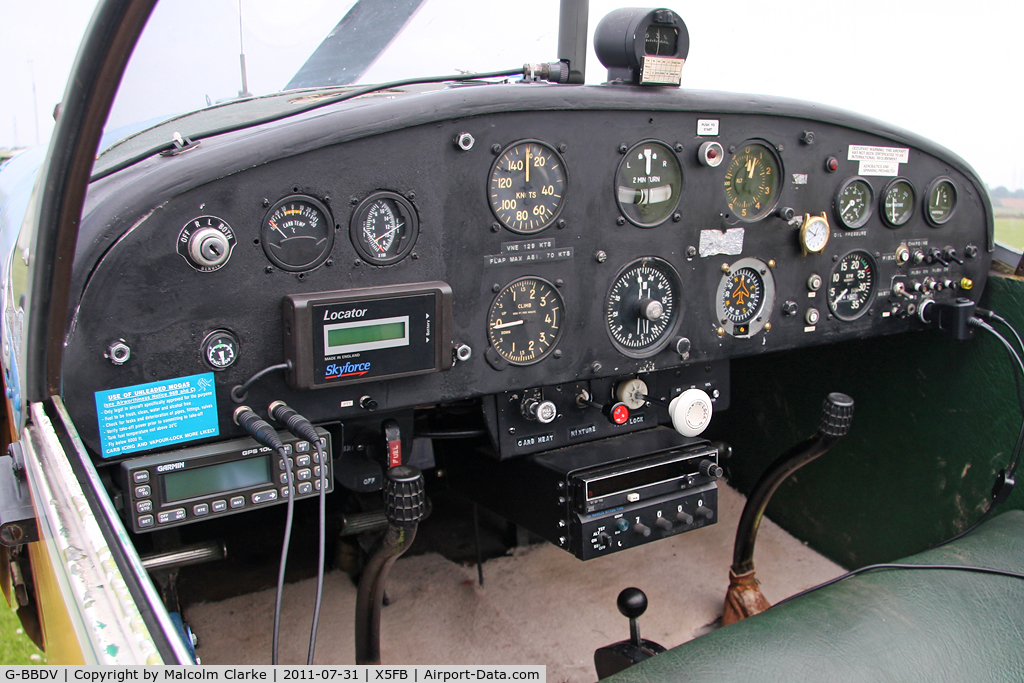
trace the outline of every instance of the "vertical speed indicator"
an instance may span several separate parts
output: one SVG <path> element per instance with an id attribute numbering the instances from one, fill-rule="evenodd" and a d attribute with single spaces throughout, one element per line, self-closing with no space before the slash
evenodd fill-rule
<path id="1" fill-rule="evenodd" d="M 495 352 L 503 359 L 514 365 L 528 365 L 539 362 L 551 352 L 561 335 L 565 310 L 563 299 L 551 283 L 539 277 L 523 277 L 508 284 L 499 291 L 491 305 L 487 323 L 488 338 Z"/>
<path id="2" fill-rule="evenodd" d="M 500 152 L 491 169 L 489 180 L 488 196 L 491 208 L 500 223 L 514 232 L 525 234 L 536 233 L 550 226 L 556 219 L 560 212 L 568 181 L 565 165 L 561 156 L 547 144 L 533 140 L 516 142 Z"/>

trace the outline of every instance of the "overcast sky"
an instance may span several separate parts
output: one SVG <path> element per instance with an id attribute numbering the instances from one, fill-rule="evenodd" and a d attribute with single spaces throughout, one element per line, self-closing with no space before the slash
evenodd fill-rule
<path id="1" fill-rule="evenodd" d="M 1024 187 L 1024 96 L 1022 43 L 1024 4 L 1021 0 L 932 1 L 908 0 L 860 0 L 840 3 L 816 0 L 732 0 L 728 2 L 700 3 L 671 1 L 666 4 L 681 14 L 690 29 L 691 45 L 682 87 L 772 94 L 820 102 L 879 118 L 933 139 L 964 157 L 991 186 Z M 367 80 L 384 80 L 401 76 L 451 73 L 456 68 L 482 71 L 555 58 L 557 3 L 553 0 L 428 0 L 393 46 L 369 71 Z M 151 112 L 123 104 L 112 115 L 111 126 L 203 105 L 207 96 L 214 100 L 235 95 L 238 89 L 238 0 L 166 0 L 157 9 L 174 29 L 153 34 L 137 54 L 127 87 L 137 88 Z M 0 0 L 0 148 L 46 142 L 52 129 L 52 110 L 60 98 L 81 37 L 96 0 Z M 251 90 L 257 94 L 280 89 L 347 10 L 353 0 L 242 0 L 245 49 Z M 629 1 L 591 0 L 590 33 L 606 12 Z M 587 81 L 603 81 L 603 69 L 591 52 Z M 186 35 L 201 46 L 179 44 Z M 176 56 L 168 61 L 168 46 Z"/>

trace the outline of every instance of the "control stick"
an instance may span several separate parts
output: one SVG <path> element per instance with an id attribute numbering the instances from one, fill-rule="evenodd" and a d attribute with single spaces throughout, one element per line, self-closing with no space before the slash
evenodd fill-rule
<path id="1" fill-rule="evenodd" d="M 595 650 L 595 666 L 599 679 L 603 679 L 651 657 L 666 651 L 666 648 L 655 642 L 641 638 L 638 619 L 648 608 L 648 601 L 644 592 L 638 588 L 632 587 L 623 590 L 618 596 L 617 607 L 621 614 L 629 619 L 630 627 L 630 638 Z"/>
<path id="2" fill-rule="evenodd" d="M 785 479 L 798 469 L 829 451 L 849 429 L 852 422 L 854 403 L 850 397 L 834 391 L 825 398 L 816 434 L 788 451 L 771 464 L 755 485 L 742 512 L 735 540 L 733 562 L 730 571 L 730 585 L 726 596 L 722 622 L 725 626 L 766 610 L 771 606 L 761 592 L 755 573 L 753 556 L 757 533 L 766 508 L 773 494 Z"/>
<path id="3" fill-rule="evenodd" d="M 387 528 L 372 550 L 359 582 L 356 605 L 355 634 L 356 664 L 380 665 L 380 619 L 385 586 L 392 565 L 412 545 L 419 522 L 425 517 L 426 503 L 423 476 L 419 469 L 406 465 L 392 467 L 385 473 L 384 490 L 385 512 L 388 522 Z"/>

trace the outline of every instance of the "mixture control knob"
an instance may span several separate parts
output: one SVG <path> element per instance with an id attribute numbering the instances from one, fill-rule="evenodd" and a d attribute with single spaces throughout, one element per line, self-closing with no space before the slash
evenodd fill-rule
<path id="1" fill-rule="evenodd" d="M 544 401 L 534 398 L 529 398 L 522 405 L 522 413 L 527 419 L 534 420 L 543 424 L 548 424 L 554 421 L 557 416 L 557 408 L 553 402 L 548 400 Z"/>
<path id="2" fill-rule="evenodd" d="M 714 516 L 714 512 L 711 508 L 702 505 L 698 507 L 696 511 L 697 515 L 701 516 L 708 520 L 712 519 Z"/>
<path id="3" fill-rule="evenodd" d="M 647 526 L 639 522 L 637 522 L 632 528 L 634 532 L 643 537 L 646 538 L 651 536 L 652 530 Z"/>
<path id="4" fill-rule="evenodd" d="M 640 318 L 650 321 L 658 321 L 664 314 L 665 310 L 663 305 L 660 301 L 648 298 L 640 299 L 639 306 L 639 312 Z"/>
<path id="5" fill-rule="evenodd" d="M 687 526 L 692 524 L 694 520 L 693 516 L 683 511 L 679 511 L 676 516 L 676 519 L 679 523 Z"/>
<path id="6" fill-rule="evenodd" d="M 702 460 L 698 465 L 700 473 L 713 479 L 717 479 L 723 475 L 723 470 L 716 462 L 709 460 Z"/>
<path id="7" fill-rule="evenodd" d="M 665 531 L 668 531 L 672 529 L 673 525 L 671 521 L 664 517 L 659 517 L 655 522 L 655 526 Z"/>
<path id="8" fill-rule="evenodd" d="M 577 403 L 580 407 L 587 406 L 600 410 L 605 417 L 614 425 L 624 425 L 629 421 L 630 413 L 629 406 L 624 402 L 615 402 L 604 405 L 599 404 L 591 399 L 589 392 L 583 390 L 577 397 Z"/>
<path id="9" fill-rule="evenodd" d="M 673 427 L 683 436 L 692 437 L 697 436 L 703 432 L 709 424 L 713 411 L 711 399 L 706 392 L 700 389 L 692 388 L 683 392 L 669 403 L 669 414 L 672 420 Z"/>

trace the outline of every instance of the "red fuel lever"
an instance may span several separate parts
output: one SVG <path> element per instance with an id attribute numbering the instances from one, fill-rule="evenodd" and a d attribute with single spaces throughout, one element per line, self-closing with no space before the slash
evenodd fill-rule
<path id="1" fill-rule="evenodd" d="M 400 430 L 397 421 L 389 419 L 384 422 L 382 426 L 387 448 L 388 468 L 402 465 L 402 451 Z"/>

